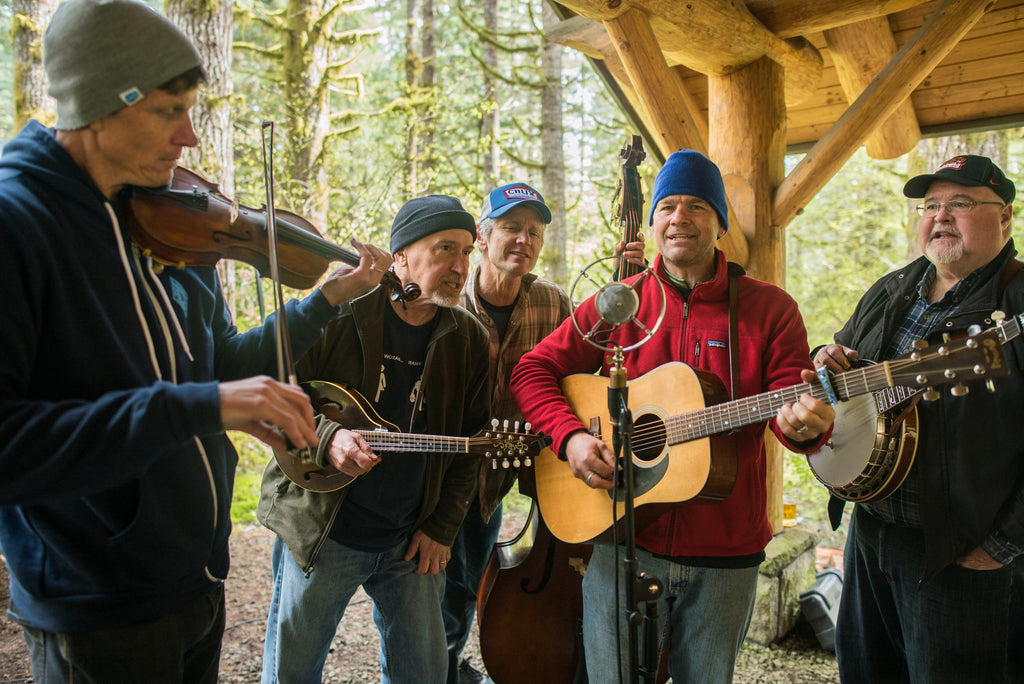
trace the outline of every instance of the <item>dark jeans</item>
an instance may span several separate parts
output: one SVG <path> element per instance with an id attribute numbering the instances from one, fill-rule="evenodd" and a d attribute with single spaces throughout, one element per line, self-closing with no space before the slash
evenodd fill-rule
<path id="1" fill-rule="evenodd" d="M 449 682 L 457 681 L 458 658 L 466 643 L 475 613 L 477 593 L 480 581 L 500 532 L 502 517 L 502 509 L 500 505 L 487 523 L 481 519 L 479 497 L 475 496 L 451 549 L 451 557 L 446 567 L 446 582 L 442 608 L 449 654 Z M 453 673 L 452 662 L 456 667 Z"/>
<path id="2" fill-rule="evenodd" d="M 22 625 L 23 631 L 29 648 L 34 679 L 39 684 L 215 684 L 218 676 L 221 641 L 225 625 L 224 594 L 222 585 L 183 610 L 150 622 L 115 629 L 75 634 L 53 633 Z"/>
<path id="3" fill-rule="evenodd" d="M 836 651 L 843 684 L 902 682 L 929 684 L 936 682 L 1020 682 L 1024 676 L 1024 611 L 1024 558 L 994 571 L 969 570 L 953 564 L 920 585 L 925 559 L 923 531 L 887 524 L 858 507 L 854 514 L 845 552 L 844 582 L 836 633 Z"/>

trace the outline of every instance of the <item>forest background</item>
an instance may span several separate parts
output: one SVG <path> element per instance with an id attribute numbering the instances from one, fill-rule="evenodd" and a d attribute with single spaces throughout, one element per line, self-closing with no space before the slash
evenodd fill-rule
<path id="1" fill-rule="evenodd" d="M 545 42 L 544 33 L 558 19 L 542 0 L 411 0 L 387 2 L 344 0 L 169 0 L 149 3 L 183 27 L 199 46 L 210 79 L 193 114 L 201 146 L 185 155 L 182 164 L 218 184 L 224 193 L 253 208 L 264 205 L 262 121 L 275 121 L 275 205 L 308 218 L 330 240 L 345 247 L 350 237 L 386 246 L 393 214 L 410 197 L 433 193 L 454 194 L 475 215 L 489 189 L 508 182 L 525 181 L 541 191 L 554 212 L 537 272 L 569 291 L 579 273 L 598 257 L 609 255 L 621 232 L 616 215 L 616 186 L 620 175 L 619 152 L 634 131 L 607 92 L 599 76 L 580 52 Z M 893 160 L 870 160 L 861 148 L 786 230 L 786 290 L 799 302 L 812 347 L 829 342 L 866 288 L 880 276 L 918 256 L 915 204 L 900 193 L 906 177 L 929 171 L 955 153 L 991 155 L 1011 178 L 1024 179 L 1024 128 L 924 139 L 908 154 Z M 41 34 L 58 3 L 54 0 L 0 0 L 0 76 L 0 143 L 10 140 L 30 117 L 52 125 L 54 115 L 41 66 Z M 261 300 L 272 301 L 272 288 L 245 265 L 224 261 L 218 266 L 238 328 L 245 330 L 261 322 Z M 240 434 L 233 436 L 241 454 L 232 513 L 237 523 L 253 523 L 260 475 L 270 455 L 260 444 Z M 822 522 L 826 495 L 799 455 L 789 453 L 785 467 L 785 492 L 807 521 Z M 650 158 L 637 168 L 648 196 L 658 165 Z M 802 158 L 798 152 L 786 157 L 787 172 Z M 1024 231 L 1018 220 L 1013 233 L 1019 245 Z M 509 503 L 517 508 L 526 504 L 513 493 Z"/>

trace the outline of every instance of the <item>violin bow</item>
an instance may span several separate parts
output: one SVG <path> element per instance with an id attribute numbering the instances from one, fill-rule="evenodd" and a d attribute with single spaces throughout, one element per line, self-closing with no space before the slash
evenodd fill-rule
<path id="1" fill-rule="evenodd" d="M 268 252 L 270 272 L 274 293 L 274 304 L 277 315 L 275 319 L 275 335 L 277 351 L 278 380 L 298 387 L 298 383 L 288 331 L 278 259 L 277 244 L 277 230 L 274 198 L 273 155 L 274 121 L 263 120 L 261 126 L 261 132 L 266 198 Z M 302 450 L 301 459 L 306 460 L 310 459 L 310 452 L 308 448 Z"/>

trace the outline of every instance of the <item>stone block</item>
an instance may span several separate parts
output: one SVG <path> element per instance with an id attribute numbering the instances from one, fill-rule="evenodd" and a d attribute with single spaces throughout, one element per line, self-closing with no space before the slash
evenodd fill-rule
<path id="1" fill-rule="evenodd" d="M 759 644 L 766 645 L 779 640 L 795 626 L 800 616 L 799 595 L 813 585 L 815 578 L 816 545 L 818 540 L 818 533 L 809 527 L 798 525 L 784 529 L 771 540 L 766 549 L 766 559 L 759 568 L 758 584 L 754 610 L 747 636 L 749 640 Z"/>

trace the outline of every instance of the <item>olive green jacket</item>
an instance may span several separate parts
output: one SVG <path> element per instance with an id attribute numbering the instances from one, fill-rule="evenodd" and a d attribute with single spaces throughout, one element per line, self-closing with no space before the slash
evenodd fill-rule
<path id="1" fill-rule="evenodd" d="M 431 336 L 423 372 L 420 399 L 425 406 L 429 434 L 467 437 L 485 428 L 490 412 L 491 391 L 488 374 L 488 334 L 482 325 L 468 312 L 460 307 L 440 309 L 434 332 Z M 379 288 L 343 306 L 343 314 L 328 325 L 322 338 L 296 365 L 299 381 L 324 380 L 347 386 L 368 398 L 377 392 L 382 364 L 383 310 L 389 304 L 386 289 Z M 279 535 L 300 567 L 309 572 L 349 489 L 360 485 L 358 479 L 342 489 L 326 493 L 311 492 L 292 483 L 273 458 L 264 473 L 257 516 L 261 523 Z M 449 453 L 424 455 L 428 460 L 422 508 L 414 527 L 439 543 L 451 546 L 476 491 L 479 456 Z M 320 443 L 313 460 L 322 465 L 332 436 L 342 426 L 318 417 Z"/>

